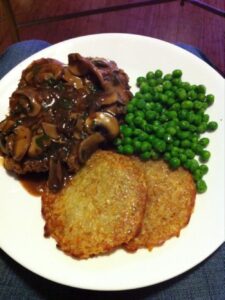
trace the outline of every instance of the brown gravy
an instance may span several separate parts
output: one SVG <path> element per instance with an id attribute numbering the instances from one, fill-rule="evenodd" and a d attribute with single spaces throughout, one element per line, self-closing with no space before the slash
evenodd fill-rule
<path id="1" fill-rule="evenodd" d="M 28 193 L 34 196 L 41 196 L 47 181 L 47 175 L 42 173 L 38 173 L 40 174 L 29 174 L 25 176 L 22 176 L 18 178 L 20 182 L 25 189 Z"/>

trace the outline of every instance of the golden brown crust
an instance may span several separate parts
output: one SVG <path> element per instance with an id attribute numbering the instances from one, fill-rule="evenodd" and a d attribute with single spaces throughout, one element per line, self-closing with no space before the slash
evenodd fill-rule
<path id="1" fill-rule="evenodd" d="M 145 172 L 148 192 L 148 196 L 144 220 L 142 228 L 139 235 L 129 242 L 125 247 L 128 251 L 135 251 L 139 248 L 146 247 L 150 250 L 154 247 L 163 244 L 165 241 L 174 236 L 179 236 L 181 229 L 187 225 L 190 219 L 194 206 L 196 193 L 195 184 L 189 172 L 181 168 L 175 171 L 170 170 L 166 163 L 162 161 L 149 161 L 145 163 L 138 162 L 139 166 L 141 164 Z"/>
<path id="2" fill-rule="evenodd" d="M 45 191 L 42 197 L 42 210 L 43 216 L 46 222 L 45 229 L 45 235 L 54 237 L 57 242 L 58 247 L 68 254 L 78 258 L 86 258 L 111 251 L 124 243 L 128 243 L 139 232 L 143 220 L 146 201 L 146 187 L 143 172 L 132 159 L 109 151 L 97 151 L 88 161 L 84 167 L 60 193 L 56 194 Z"/>

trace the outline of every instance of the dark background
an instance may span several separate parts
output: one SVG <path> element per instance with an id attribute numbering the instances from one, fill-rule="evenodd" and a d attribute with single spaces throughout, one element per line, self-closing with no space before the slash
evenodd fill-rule
<path id="1" fill-rule="evenodd" d="M 181 6 L 179 0 L 159 4 L 160 0 L 154 5 L 146 5 L 147 0 L 87 0 L 83 1 L 75 0 L 47 0 L 43 1 L 37 0 L 10 0 L 21 40 L 34 39 L 40 39 L 55 43 L 70 38 L 83 35 L 105 32 L 120 32 L 140 34 L 149 36 L 172 42 L 182 42 L 190 44 L 201 49 L 221 72 L 225 74 L 225 18 L 215 14 L 200 7 L 195 6 L 190 3 Z M 0 53 L 13 42 L 8 23 L 2 8 L 0 4 Z M 225 1 L 221 0 L 201 0 L 205 3 L 215 7 L 221 10 L 225 10 Z M 62 16 L 61 20 L 57 20 L 58 16 Z"/>

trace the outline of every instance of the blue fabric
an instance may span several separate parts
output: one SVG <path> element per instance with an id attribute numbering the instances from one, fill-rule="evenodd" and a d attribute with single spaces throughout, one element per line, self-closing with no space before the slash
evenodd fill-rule
<path id="1" fill-rule="evenodd" d="M 57 284 L 40 277 L 25 269 L 10 258 L 0 249 L 0 300 L 57 300 L 82 299 L 87 300 L 91 299 L 106 300 L 172 300 L 225 300 L 225 244 L 223 244 L 213 255 L 191 270 L 175 278 L 160 284 L 153 286 L 135 290 L 119 292 L 99 292 L 83 290 L 68 287 Z M 0 78 L 21 61 L 36 52 L 48 46 L 47 42 L 33 40 L 19 43 L 12 46 L 0 57 Z M 211 64 L 207 58 L 197 49 L 191 46 L 182 44 L 177 45 L 193 53 L 202 59 Z"/>

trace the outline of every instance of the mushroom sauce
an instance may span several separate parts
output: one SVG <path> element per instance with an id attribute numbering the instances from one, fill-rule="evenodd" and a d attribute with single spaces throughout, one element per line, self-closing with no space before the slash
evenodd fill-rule
<path id="1" fill-rule="evenodd" d="M 48 173 L 47 182 L 51 191 L 56 192 L 62 188 L 68 175 L 76 173 L 94 151 L 100 146 L 108 145 L 119 134 L 119 125 L 123 118 L 127 104 L 132 95 L 129 90 L 128 77 L 122 70 L 117 67 L 116 63 L 102 58 L 85 58 L 78 54 L 69 54 L 69 64 L 65 65 L 58 61 L 48 58 L 43 58 L 35 61 L 24 70 L 17 88 L 10 97 L 9 114 L 0 124 L 0 153 L 4 158 L 4 165 L 6 169 L 20 175 L 36 173 Z"/>

